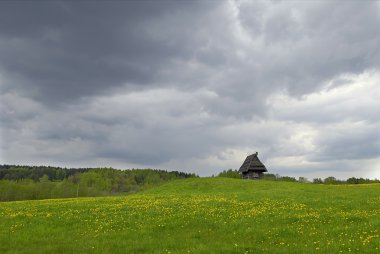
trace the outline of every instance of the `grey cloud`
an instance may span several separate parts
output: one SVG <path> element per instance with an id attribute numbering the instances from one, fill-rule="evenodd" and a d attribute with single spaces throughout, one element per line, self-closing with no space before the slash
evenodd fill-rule
<path id="1" fill-rule="evenodd" d="M 102 2 L 43 1 L 39 2 L 0 2 L 0 83 L 2 91 L 0 115 L 1 121 L 3 160 L 16 162 L 22 160 L 63 163 L 68 162 L 83 166 L 92 161 L 104 161 L 109 166 L 116 165 L 180 165 L 185 161 L 190 169 L 192 161 L 206 172 L 214 161 L 230 166 L 234 163 L 225 161 L 258 149 L 263 158 L 300 156 L 313 163 L 328 163 L 314 167 L 326 168 L 337 160 L 358 160 L 379 157 L 376 131 L 368 126 L 378 124 L 377 103 L 373 98 L 367 104 L 363 102 L 370 91 L 362 91 L 360 104 L 350 95 L 339 105 L 332 105 L 325 101 L 305 103 L 301 101 L 309 95 L 326 92 L 326 82 L 332 82 L 329 91 L 351 85 L 341 75 L 345 73 L 359 74 L 371 68 L 375 72 L 379 70 L 380 49 L 379 14 L 373 2 L 315 2 L 311 3 L 275 1 L 237 3 L 232 1 L 128 1 Z M 356 132 L 349 126 L 342 127 L 340 135 L 333 127 L 341 121 L 353 122 L 364 121 L 363 132 Z M 284 92 L 291 100 L 288 106 L 273 102 L 277 108 L 270 104 L 271 95 Z M 302 165 L 278 165 L 284 170 L 299 169 Z M 309 131 L 328 130 L 328 135 L 309 134 Z M 312 140 L 315 147 L 310 146 L 303 138 Z"/>
<path id="2" fill-rule="evenodd" d="M 340 160 L 359 160 L 380 157 L 380 139 L 378 136 L 378 131 L 379 125 L 365 125 L 358 123 L 354 124 L 350 123 L 349 126 L 339 126 L 334 125 L 324 128 L 315 141 L 319 151 L 310 157 L 311 160 L 319 161 Z"/>
<path id="3" fill-rule="evenodd" d="M 345 72 L 360 73 L 364 70 L 374 66 L 378 67 L 380 34 L 375 27 L 380 23 L 379 16 L 375 3 L 350 1 L 345 3 L 339 2 L 318 2 L 294 4 L 286 2 L 282 2 L 266 6 L 266 11 L 252 21 L 252 17 L 257 4 L 261 7 L 262 3 L 248 3 L 248 8 L 241 6 L 240 11 L 240 18 L 244 27 L 250 34 L 253 39 L 262 40 L 264 44 L 262 54 L 259 59 L 264 60 L 263 69 L 267 82 L 272 86 L 277 86 L 285 88 L 294 95 L 300 95 L 311 92 L 319 88 L 325 81 Z M 262 27 L 258 31 L 257 27 Z"/>
<path id="4" fill-rule="evenodd" d="M 168 161 L 173 157 L 180 158 L 201 156 L 220 144 L 213 128 L 214 124 L 204 125 L 208 120 L 201 116 L 202 110 L 198 105 L 204 96 L 202 92 L 191 97 L 184 93 L 174 93 L 172 98 L 169 91 L 149 94 L 141 91 L 137 94 L 111 98 L 106 97 L 94 99 L 92 103 L 88 101 L 83 105 L 77 105 L 63 109 L 41 110 L 42 104 L 35 106 L 36 111 L 28 109 L 34 117 L 15 122 L 11 129 L 4 126 L 3 141 L 9 145 L 5 154 L 9 159 L 14 157 L 14 153 L 20 143 L 34 150 L 33 146 L 43 146 L 39 151 L 44 155 L 45 159 L 59 159 L 63 157 L 73 162 L 77 160 L 80 164 L 80 158 L 76 149 L 66 150 L 75 143 L 80 147 L 87 147 L 86 154 L 93 157 L 127 162 L 131 163 L 156 165 Z M 25 114 L 28 110 L 22 107 L 17 109 L 17 102 L 23 99 L 14 95 L 9 101 L 8 107 L 13 109 L 19 115 Z M 157 94 L 165 98 L 156 98 Z M 215 145 L 210 146 L 209 141 Z M 53 153 L 45 149 L 50 149 Z"/>

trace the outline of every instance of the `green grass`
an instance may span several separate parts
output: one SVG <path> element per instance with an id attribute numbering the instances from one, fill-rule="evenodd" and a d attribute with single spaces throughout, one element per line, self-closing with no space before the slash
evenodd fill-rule
<path id="1" fill-rule="evenodd" d="M 380 253 L 380 185 L 319 185 L 281 182 L 255 181 L 221 178 L 199 178 L 174 181 L 144 192 L 130 196 L 26 201 L 0 203 L 0 253 L 350 253 Z"/>

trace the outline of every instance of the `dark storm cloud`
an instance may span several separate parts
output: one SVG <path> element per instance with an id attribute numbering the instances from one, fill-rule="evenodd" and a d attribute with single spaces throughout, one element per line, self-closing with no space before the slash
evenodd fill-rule
<path id="1" fill-rule="evenodd" d="M 2 2 L 0 10 L 0 52 L 1 56 L 0 69 L 4 76 L 9 80 L 5 85 L 13 88 L 17 87 L 22 91 L 28 90 L 40 100 L 54 102 L 58 100 L 74 99 L 84 96 L 108 91 L 125 84 L 140 85 L 149 85 L 160 70 L 169 61 L 175 59 L 188 58 L 191 53 L 186 36 L 182 38 L 181 33 L 177 33 L 177 38 L 170 38 L 164 29 L 156 31 L 155 23 L 159 20 L 164 20 L 168 16 L 178 16 L 181 29 L 195 29 L 186 23 L 192 22 L 187 12 L 198 13 L 209 5 L 196 2 L 187 2 L 177 3 L 173 1 L 166 2 L 146 1 L 104 2 L 100 1 L 92 2 L 74 2 L 70 1 L 60 2 L 18 2 Z M 179 24 L 167 24 L 174 27 Z"/>
<path id="2" fill-rule="evenodd" d="M 231 114 L 250 108 L 243 103 L 251 98 L 260 113 L 266 96 L 277 89 L 286 89 L 297 95 L 314 91 L 326 80 L 344 72 L 359 73 L 367 68 L 378 64 L 380 39 L 377 29 L 379 18 L 373 3 L 348 2 L 344 4 L 319 2 L 303 3 L 296 5 L 284 2 L 245 2 L 239 6 L 237 15 L 230 10 L 234 5 L 221 2 L 177 2 L 171 1 L 81 2 L 63 1 L 43 2 L 2 2 L 0 33 L 0 70 L 7 79 L 6 85 L 13 88 L 18 87 L 25 93 L 27 91 L 41 100 L 52 102 L 71 100 L 90 95 L 108 92 L 123 85 L 135 89 L 139 87 L 170 85 L 185 89 L 192 89 L 196 86 L 208 86 L 223 98 L 229 97 L 237 110 L 231 110 Z M 243 32 L 247 42 L 238 34 Z"/>

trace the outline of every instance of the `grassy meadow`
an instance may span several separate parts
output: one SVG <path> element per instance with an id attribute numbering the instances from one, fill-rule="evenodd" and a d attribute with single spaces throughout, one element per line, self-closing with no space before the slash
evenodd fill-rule
<path id="1" fill-rule="evenodd" d="M 126 196 L 59 199 L 7 202 L 0 203 L 0 253 L 380 253 L 380 184 L 356 185 L 324 185 L 266 181 L 252 181 L 216 177 L 218 178 L 195 178 L 173 181 L 141 193 Z"/>

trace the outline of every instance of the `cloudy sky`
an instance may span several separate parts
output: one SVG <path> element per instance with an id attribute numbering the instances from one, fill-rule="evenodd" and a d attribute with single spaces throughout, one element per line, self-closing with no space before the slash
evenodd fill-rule
<path id="1" fill-rule="evenodd" d="M 380 178 L 380 2 L 367 1 L 219 1 L 0 1 L 0 163 L 76 167 L 157 168 L 193 172 L 203 176 L 215 174 L 225 169 L 239 168 L 246 156 L 256 151 L 270 172 L 282 175 L 313 177 L 334 176 L 338 178 L 361 177 Z"/>

